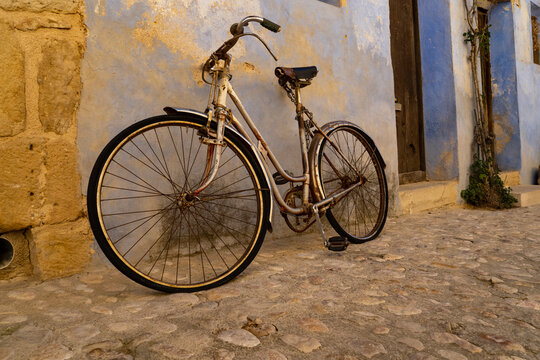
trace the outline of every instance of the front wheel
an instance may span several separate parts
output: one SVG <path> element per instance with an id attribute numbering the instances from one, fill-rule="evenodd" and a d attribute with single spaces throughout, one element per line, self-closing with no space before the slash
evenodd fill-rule
<path id="1" fill-rule="evenodd" d="M 360 182 L 363 183 L 344 196 L 332 207 L 326 211 L 327 219 L 336 232 L 353 243 L 361 243 L 375 239 L 383 229 L 386 220 L 388 208 L 388 191 L 383 160 L 373 142 L 361 129 L 352 123 L 344 122 L 336 122 L 325 125 L 323 129 L 328 139 L 318 132 L 310 150 L 314 188 L 314 192 L 320 200 L 327 198 Z"/>
<path id="2" fill-rule="evenodd" d="M 154 289 L 169 292 L 190 292 L 211 288 L 227 282 L 243 271 L 256 255 L 265 236 L 270 209 L 270 195 L 263 171 L 247 142 L 230 129 L 226 130 L 224 140 L 227 146 L 218 148 L 222 153 L 222 160 L 217 174 L 210 186 L 194 197 L 193 192 L 203 180 L 206 168 L 208 146 L 199 140 L 200 129 L 206 126 L 206 119 L 194 115 L 182 114 L 156 117 L 138 122 L 121 132 L 104 149 L 98 158 L 90 176 L 87 197 L 89 220 L 97 241 L 107 257 L 119 270 L 134 281 Z"/>

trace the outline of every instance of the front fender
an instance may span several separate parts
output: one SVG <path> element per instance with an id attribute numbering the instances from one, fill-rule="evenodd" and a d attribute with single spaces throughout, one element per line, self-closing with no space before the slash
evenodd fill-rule
<path id="1" fill-rule="evenodd" d="M 266 183 L 264 188 L 270 189 L 270 184 L 267 172 L 266 173 L 264 164 L 259 152 L 255 146 L 247 139 L 242 135 L 234 128 L 226 124 L 226 128 L 238 135 L 241 138 L 250 146 L 261 168 L 265 178 Z M 194 115 L 200 117 L 204 119 L 208 119 L 208 115 L 202 112 L 195 110 L 183 108 L 166 107 L 163 109 L 167 115 L 175 115 L 183 113 Z M 274 200 L 270 199 L 270 215 L 268 221 L 268 231 L 273 232 L 272 223 L 273 205 L 273 201 Z"/>

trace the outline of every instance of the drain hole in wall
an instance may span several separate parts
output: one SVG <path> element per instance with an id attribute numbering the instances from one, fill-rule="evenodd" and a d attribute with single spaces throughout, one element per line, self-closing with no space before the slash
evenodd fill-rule
<path id="1" fill-rule="evenodd" d="M 14 255 L 14 251 L 13 246 L 10 241 L 5 238 L 0 237 L 0 269 L 3 269 L 7 267 L 12 262 Z"/>

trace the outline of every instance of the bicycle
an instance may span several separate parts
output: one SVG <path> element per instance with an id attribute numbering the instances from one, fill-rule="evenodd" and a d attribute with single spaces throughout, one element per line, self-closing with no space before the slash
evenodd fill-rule
<path id="1" fill-rule="evenodd" d="M 169 107 L 163 108 L 166 114 L 142 120 L 123 130 L 106 145 L 97 159 L 90 176 L 87 197 L 89 221 L 98 244 L 112 264 L 126 276 L 147 287 L 166 292 L 192 292 L 219 286 L 241 273 L 257 255 L 267 230 L 272 231 L 272 193 L 288 226 L 296 232 L 303 232 L 316 222 L 326 247 L 334 251 L 344 251 L 350 243 L 360 243 L 372 240 L 380 234 L 386 221 L 388 206 L 388 193 L 383 160 L 372 139 L 355 124 L 344 121 L 333 121 L 321 127 L 313 120 L 313 114 L 302 105 L 300 89 L 311 84 L 318 71 L 315 66 L 299 68 L 278 67 L 275 71 L 278 81 L 295 105 L 300 139 L 303 174 L 297 175 L 283 169 L 232 88 L 230 70 L 231 57 L 228 53 L 242 37 L 251 36 L 258 39 L 277 62 L 276 57 L 261 36 L 243 29 L 253 21 L 274 32 L 280 31 L 280 26 L 262 17 L 248 16 L 229 28 L 232 36 L 213 52 L 202 68 L 202 80 L 210 86 L 208 105 L 204 112 Z M 257 142 L 256 143 L 226 105 L 227 96 L 231 98 Z M 327 239 L 321 222 L 323 214 L 338 235 Z M 286 184 L 291 184 L 283 197 L 277 186 Z M 277 170 L 271 177 L 270 164 Z"/>

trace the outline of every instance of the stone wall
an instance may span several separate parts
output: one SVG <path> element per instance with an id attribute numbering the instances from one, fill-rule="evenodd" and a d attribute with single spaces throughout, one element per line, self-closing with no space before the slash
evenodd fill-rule
<path id="1" fill-rule="evenodd" d="M 41 279 L 67 275 L 80 271 L 90 260 L 92 236 L 84 216 L 78 168 L 77 129 L 75 118 L 81 92 L 80 63 L 85 50 L 84 4 L 78 0 L 0 0 L 0 94 L 0 222 L 0 236 L 10 241 L 14 248 L 13 261 L 6 267 L 0 270 L 0 280 L 16 277 L 36 276 Z"/>

